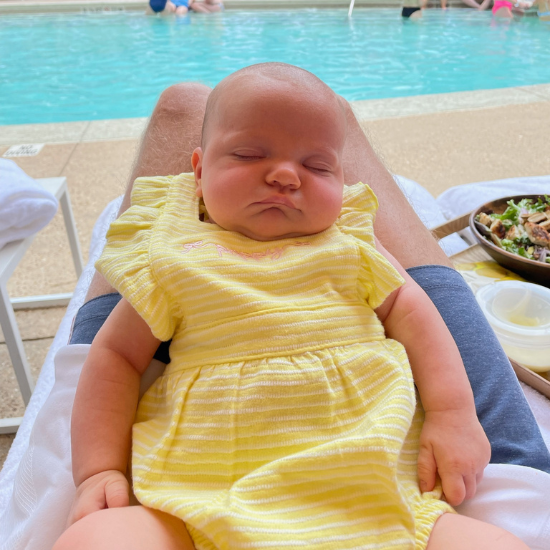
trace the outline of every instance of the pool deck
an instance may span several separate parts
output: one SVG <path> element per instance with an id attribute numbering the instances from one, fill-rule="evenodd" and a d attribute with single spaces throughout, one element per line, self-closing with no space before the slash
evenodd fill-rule
<path id="1" fill-rule="evenodd" d="M 548 121 L 550 117 L 550 84 L 515 88 L 354 102 L 353 106 L 376 150 L 391 171 L 419 182 L 435 197 L 453 185 L 511 177 L 545 175 L 550 174 L 550 156 L 548 152 Z M 39 155 L 14 159 L 30 176 L 38 177 L 66 176 L 85 260 L 94 222 L 107 203 L 124 191 L 146 119 L 131 119 L 26 125 L 0 126 L 0 156 L 12 145 L 34 143 L 45 144 Z M 61 216 L 59 212 L 48 227 L 41 231 L 9 281 L 8 289 L 11 296 L 72 291 L 76 282 L 74 271 L 59 266 L 73 266 Z M 16 315 L 33 374 L 37 376 L 65 308 L 39 310 L 18 311 Z M 0 417 L 22 415 L 24 410 L 2 334 L 0 332 Z M 0 467 L 5 458 L 14 436 L 0 435 Z"/>

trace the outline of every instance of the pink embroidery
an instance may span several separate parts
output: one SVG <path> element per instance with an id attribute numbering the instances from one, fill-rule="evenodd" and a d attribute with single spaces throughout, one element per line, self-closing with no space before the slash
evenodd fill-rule
<path id="1" fill-rule="evenodd" d="M 197 241 L 197 242 L 185 244 L 183 246 L 184 250 L 183 253 L 185 254 L 189 252 L 194 249 L 197 249 L 203 247 L 203 246 L 208 243 L 203 243 L 203 241 Z"/>
<path id="2" fill-rule="evenodd" d="M 194 249 L 198 249 L 207 245 L 212 245 L 216 247 L 219 257 L 223 257 L 224 254 L 234 255 L 249 260 L 260 260 L 266 258 L 273 260 L 278 259 L 281 257 L 286 249 L 291 246 L 308 246 L 312 243 L 298 241 L 282 246 L 270 248 L 262 252 L 252 252 L 252 253 L 233 250 L 221 245 L 214 243 L 204 243 L 202 240 L 194 243 L 190 243 L 183 245 L 184 251 L 183 250 L 184 255 Z"/>

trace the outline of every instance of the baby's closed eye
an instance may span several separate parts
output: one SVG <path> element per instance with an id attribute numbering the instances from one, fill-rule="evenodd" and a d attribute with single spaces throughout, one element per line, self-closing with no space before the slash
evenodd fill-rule
<path id="1" fill-rule="evenodd" d="M 238 150 L 233 153 L 234 157 L 239 160 L 257 160 L 265 157 L 261 151 L 249 150 Z"/>

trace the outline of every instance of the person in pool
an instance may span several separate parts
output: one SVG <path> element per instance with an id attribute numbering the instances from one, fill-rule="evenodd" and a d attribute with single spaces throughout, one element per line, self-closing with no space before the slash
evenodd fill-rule
<path id="1" fill-rule="evenodd" d="M 422 9 L 420 5 L 420 0 L 404 0 L 402 9 L 401 14 L 404 19 L 418 19 L 422 17 Z"/>
<path id="2" fill-rule="evenodd" d="M 213 0 L 205 0 L 201 1 L 193 0 L 149 0 L 148 13 L 159 13 L 164 15 L 175 14 L 179 16 L 185 15 L 190 11 L 194 11 L 200 13 L 211 13 L 223 10 L 223 4 L 221 1 Z"/>
<path id="3" fill-rule="evenodd" d="M 463 3 L 470 7 L 478 10 L 483 11 L 489 8 L 492 0 L 483 0 L 479 3 L 474 0 L 462 0 Z"/>
<path id="4" fill-rule="evenodd" d="M 441 498 L 441 487 L 449 503 L 456 504 L 473 495 L 491 452 L 477 418 L 473 398 L 456 345 L 429 298 L 374 236 L 373 225 L 378 202 L 370 187 L 361 183 L 345 187 L 344 162 L 348 115 L 344 101 L 311 73 L 285 64 L 267 63 L 242 69 L 221 82 L 208 98 L 200 145 L 190 157 L 194 173 L 136 180 L 130 208 L 111 227 L 98 269 L 124 295 L 93 342 L 80 379 L 73 411 L 72 441 L 74 478 L 78 489 L 70 528 L 54 549 L 165 548 L 202 550 L 301 546 L 309 549 L 374 547 L 459 550 L 472 548 L 526 550 L 526 546 L 504 530 L 455 514 Z M 160 342 L 172 338 L 170 367 L 143 396 L 134 422 L 139 380 Z M 132 446 L 133 487 L 142 506 L 129 507 L 126 467 Z M 426 413 L 416 403 L 415 384 Z"/>
<path id="5" fill-rule="evenodd" d="M 536 0 L 534 4 L 537 9 L 537 13 L 540 21 L 546 24 L 550 24 L 550 0 Z"/>
<path id="6" fill-rule="evenodd" d="M 492 11 L 494 17 L 505 19 L 511 19 L 515 15 L 519 17 L 523 16 L 526 10 L 530 9 L 534 5 L 534 1 L 517 1 L 513 2 L 509 0 L 494 0 Z"/>
<path id="7" fill-rule="evenodd" d="M 422 12 L 427 6 L 429 0 L 404 0 L 404 4 L 402 10 L 402 17 L 405 18 L 418 19 L 422 17 Z M 479 3 L 475 0 L 462 0 L 463 3 L 472 8 L 482 11 L 487 10 L 493 0 L 483 0 Z M 441 8 L 446 9 L 447 4 L 446 0 L 441 0 Z"/>

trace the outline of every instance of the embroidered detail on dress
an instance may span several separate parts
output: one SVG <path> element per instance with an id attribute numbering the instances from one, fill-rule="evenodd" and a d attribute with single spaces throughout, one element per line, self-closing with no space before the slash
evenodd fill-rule
<path id="1" fill-rule="evenodd" d="M 216 247 L 219 256 L 223 257 L 224 254 L 228 254 L 238 256 L 244 259 L 259 260 L 266 258 L 273 260 L 280 258 L 288 247 L 293 246 L 308 246 L 312 243 L 298 241 L 280 246 L 267 249 L 262 252 L 243 252 L 230 249 L 222 245 L 200 241 L 196 241 L 198 242 L 183 244 L 184 251 L 181 253 L 186 254 L 192 250 L 201 248 L 207 245 L 211 245 Z"/>
<path id="2" fill-rule="evenodd" d="M 183 252 L 184 254 L 189 252 L 194 249 L 200 248 L 206 244 L 208 243 L 203 243 L 203 241 L 196 241 L 198 242 L 184 244 L 183 246 L 184 250 Z"/>

